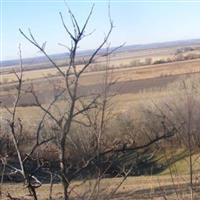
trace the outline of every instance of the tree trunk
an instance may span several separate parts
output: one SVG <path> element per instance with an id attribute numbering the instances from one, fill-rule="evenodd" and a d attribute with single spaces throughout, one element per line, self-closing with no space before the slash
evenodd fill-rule
<path id="1" fill-rule="evenodd" d="M 38 200 L 36 192 L 34 187 L 30 185 L 29 184 L 28 189 L 30 194 L 33 198 L 34 200 Z"/>
<path id="2" fill-rule="evenodd" d="M 63 188 L 64 194 L 64 200 L 69 200 L 68 192 L 68 188 L 69 184 L 68 183 L 63 176 L 62 181 Z"/>
<path id="3" fill-rule="evenodd" d="M 60 166 L 61 174 L 61 178 L 63 189 L 64 196 L 64 200 L 69 200 L 68 194 L 69 180 L 68 181 L 67 176 L 65 172 L 66 168 L 64 156 L 65 155 L 63 146 L 65 145 L 61 146 L 62 149 L 60 153 Z"/>

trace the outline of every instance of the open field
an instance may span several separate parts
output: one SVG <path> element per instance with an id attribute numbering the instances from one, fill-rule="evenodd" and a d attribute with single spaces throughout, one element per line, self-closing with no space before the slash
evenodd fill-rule
<path id="1" fill-rule="evenodd" d="M 112 89 L 116 94 L 111 103 L 115 114 L 119 114 L 125 112 L 131 112 L 137 116 L 138 116 L 138 109 L 153 102 L 166 101 L 170 98 L 178 98 L 179 96 L 177 89 L 177 85 L 181 84 L 183 80 L 190 80 L 194 79 L 199 80 L 200 76 L 200 72 L 196 74 L 181 75 L 175 76 L 162 77 L 150 79 L 134 81 L 120 82 L 115 85 Z M 17 116 L 29 126 L 34 126 L 41 117 L 43 112 L 42 113 L 41 109 L 34 105 L 35 102 L 32 95 L 25 94 L 22 97 L 19 104 L 25 105 L 27 106 L 19 106 L 17 109 Z M 38 92 L 39 97 L 40 101 L 44 106 L 48 107 L 48 100 L 53 97 L 50 87 L 49 90 L 45 88 L 45 92 Z M 80 87 L 80 94 L 88 94 L 96 90 L 98 90 L 101 85 L 89 85 L 91 86 Z M 11 106 L 14 100 L 14 95 L 4 95 L 0 97 L 2 104 L 9 106 Z M 61 99 L 56 105 L 62 110 L 63 105 L 65 105 Z M 5 116 L 8 114 L 6 110 L 2 108 L 0 114 Z"/>
<path id="2" fill-rule="evenodd" d="M 141 67 L 127 68 L 112 70 L 110 73 L 113 80 L 117 80 L 117 83 L 114 85 L 113 90 L 119 93 L 136 93 L 146 89 L 157 87 L 162 87 L 167 85 L 167 84 L 176 80 L 185 74 L 186 75 L 190 76 L 193 74 L 198 74 L 200 71 L 200 60 L 193 60 L 191 61 L 183 61 L 172 63 L 160 64 L 158 65 Z M 36 79 L 32 81 L 24 81 L 24 87 L 27 88 L 31 84 L 33 84 L 40 97 L 42 103 L 46 103 L 46 99 L 53 95 L 52 92 L 52 87 L 49 87 L 49 83 L 50 85 L 54 84 L 60 87 L 64 84 L 59 77 L 53 77 L 48 79 L 42 78 Z M 90 72 L 85 74 L 84 74 L 80 81 L 80 86 L 79 90 L 80 94 L 84 94 L 88 91 L 95 91 L 100 88 L 106 72 Z M 10 95 L 15 93 L 15 90 L 12 89 L 16 87 L 14 83 L 1 84 L 1 88 L 0 101 L 8 103 L 6 104 L 11 105 L 13 101 L 13 97 L 10 97 Z M 21 101 L 23 105 L 29 105 L 33 104 L 30 95 L 25 95 Z M 6 98 L 8 94 L 10 98 Z M 30 71 L 26 73 L 31 73 Z"/>
<path id="3" fill-rule="evenodd" d="M 194 55 L 200 55 L 199 44 L 184 47 L 180 46 L 177 46 L 169 48 L 160 48 L 132 51 L 117 52 L 110 56 L 109 61 L 109 66 L 113 69 L 121 69 L 119 72 L 123 71 L 122 77 L 123 79 L 123 74 L 125 75 L 127 70 L 130 71 L 131 69 L 131 74 L 126 78 L 131 80 L 135 79 L 148 78 L 158 76 L 163 76 L 173 74 L 179 74 L 184 73 L 195 72 L 199 71 L 198 63 L 199 63 L 198 57 L 193 60 L 190 59 L 182 62 L 174 60 L 177 56 L 177 51 L 181 49 L 187 48 L 191 48 L 194 50 L 189 50 L 185 52 L 181 53 L 181 56 Z M 51 64 L 46 61 L 44 64 L 36 64 L 32 63 L 27 66 L 31 69 L 27 70 L 26 64 L 24 67 L 24 80 L 31 80 L 54 76 L 58 76 L 58 73 L 56 69 L 52 68 Z M 105 67 L 107 61 L 105 57 L 100 56 L 94 60 L 96 61 L 92 63 L 87 72 L 96 71 L 102 71 Z M 6 68 L 2 68 L 0 83 L 4 83 L 15 82 L 16 78 L 11 68 Z M 169 60 L 174 61 L 161 66 L 154 66 L 153 62 L 160 61 L 166 61 Z M 63 71 L 66 67 L 66 60 L 60 60 L 55 62 L 59 65 Z M 81 64 L 77 64 L 77 69 L 81 69 L 83 65 Z M 91 84 L 88 82 L 83 80 L 83 84 Z M 119 77 L 119 76 L 116 70 L 116 76 Z M 168 71 L 173 68 L 173 72 Z M 47 65 L 50 68 L 45 69 Z M 78 60 L 82 60 L 81 56 Z M 153 69 L 149 70 L 149 67 Z M 9 71 L 4 72 L 7 69 Z M 101 75 L 98 72 L 97 75 Z M 87 59 L 87 56 L 84 58 Z M 95 73 L 92 74 L 95 75 Z M 131 76 L 134 75 L 134 77 Z"/>
<path id="4" fill-rule="evenodd" d="M 177 49 L 182 47 L 174 47 L 172 48 L 163 48 L 134 51 L 121 52 L 115 53 L 111 56 L 109 66 L 114 66 L 112 70 L 109 73 L 112 80 L 117 80 L 117 83 L 113 87 L 113 91 L 119 94 L 135 94 L 151 88 L 163 88 L 168 84 L 184 76 L 183 75 L 191 76 L 193 74 L 198 74 L 200 71 L 200 59 L 170 62 L 161 64 L 141 66 L 131 66 L 134 64 L 126 65 L 130 63 L 130 59 L 140 59 L 144 60 L 148 58 L 155 60 L 161 57 L 172 58 L 176 53 Z M 40 99 L 41 103 L 48 103 L 49 98 L 53 98 L 53 84 L 58 87 L 62 88 L 64 84 L 63 80 L 58 75 L 57 70 L 53 68 L 32 70 L 34 69 L 34 64 L 31 71 L 23 71 L 23 87 L 25 91 L 32 83 Z M 105 71 L 89 71 L 84 73 L 80 80 L 79 94 L 88 94 L 88 91 L 92 92 L 100 89 L 105 75 Z M 0 101 L 8 106 L 12 105 L 16 92 L 15 88 L 16 82 L 16 76 L 12 73 L 2 73 L 0 81 Z M 20 105 L 30 106 L 34 104 L 34 100 L 30 94 L 24 94 L 20 101 Z M 101 62 L 101 65 L 105 65 L 105 58 L 100 57 L 95 61 L 95 65 Z M 199 45 L 194 45 L 191 48 L 198 49 L 190 52 L 198 54 L 199 52 Z M 80 64 L 77 68 L 83 68 Z M 65 67 L 61 67 L 62 70 L 65 70 Z"/>
<path id="5" fill-rule="evenodd" d="M 15 4 L 13 0 L 4 0 L 1 4 L 2 27 L 0 66 L 0 200 L 200 200 L 200 47 L 199 8 L 196 2 L 191 5 L 180 0 L 174 1 L 170 0 L 142 1 L 101 0 L 93 1 L 83 0 L 55 1 L 19 1 Z"/>
<path id="6" fill-rule="evenodd" d="M 180 84 L 183 80 L 192 79 L 199 79 L 200 75 L 200 59 L 173 62 L 161 64 L 132 67 L 117 67 L 122 63 L 125 65 L 131 62 L 133 54 L 123 53 L 117 55 L 116 59 L 111 60 L 111 65 L 116 65 L 116 69 L 110 70 L 110 77 L 118 82 L 112 86 L 111 92 L 117 94 L 111 101 L 113 108 L 113 115 L 126 113 L 130 112 L 135 120 L 140 117 L 139 109 L 150 103 L 154 103 L 160 100 L 164 100 L 170 97 L 174 100 L 178 96 L 179 89 L 177 89 L 176 84 Z M 165 199 L 170 200 L 176 200 L 178 194 L 181 200 L 190 199 L 189 175 L 189 169 L 188 165 L 189 161 L 189 157 L 183 157 L 183 159 L 178 160 L 158 174 L 153 176 L 128 177 L 126 180 L 112 197 L 106 197 L 107 194 L 112 194 L 112 192 L 121 182 L 123 178 L 102 178 L 99 189 L 99 200 L 103 199 L 128 200 L 136 199 L 139 200 L 146 200 L 150 199 L 157 200 Z M 64 87 L 64 83 L 57 73 L 55 69 L 50 68 L 48 69 L 42 69 L 27 71 L 24 72 L 24 77 L 23 90 L 28 89 L 32 83 L 37 95 L 42 105 L 47 107 L 51 99 L 53 99 L 60 88 Z M 24 93 L 19 102 L 17 109 L 16 118 L 19 118 L 24 124 L 25 133 L 31 132 L 31 130 L 34 130 L 43 113 L 40 108 L 36 106 L 32 94 Z M 4 73 L 1 78 L 0 95 L 1 107 L 1 116 L 8 117 L 8 111 L 2 106 L 12 107 L 15 98 L 16 90 L 15 91 L 16 84 L 14 74 Z M 105 76 L 105 71 L 87 71 L 81 78 L 77 95 L 88 95 L 101 90 L 103 81 Z M 31 198 L 27 195 L 27 191 L 21 183 L 17 184 L 6 183 L 2 185 L 2 196 L 5 200 L 7 193 L 25 200 Z M 174 52 L 178 49 L 165 49 L 162 51 L 158 50 L 135 53 L 134 59 L 139 59 L 144 60 L 150 55 L 156 59 L 166 59 L 174 56 Z M 200 166 L 199 154 L 194 154 L 192 158 L 195 162 L 193 166 L 194 178 L 194 200 L 199 200 L 200 192 L 200 182 L 199 180 Z M 72 199 L 77 200 L 84 193 L 88 191 L 88 196 L 95 184 L 95 179 L 84 183 L 84 185 L 77 188 L 76 192 L 72 192 Z M 48 199 L 50 184 L 44 184 L 37 190 L 39 199 L 43 200 Z M 62 188 L 61 184 L 54 184 L 54 189 L 52 194 L 53 198 L 57 200 L 62 199 Z M 64 110 L 64 103 L 62 98 L 56 105 L 58 110 Z M 79 181 L 73 181 L 69 189 L 76 185 L 82 183 Z M 56 85 L 58 90 L 52 87 Z M 98 60 L 100 63 L 105 61 Z M 48 75 L 48 79 L 44 78 Z M 172 171 L 173 177 L 170 175 Z"/>
<path id="7" fill-rule="evenodd" d="M 115 78 L 119 79 L 120 81 L 135 80 L 145 79 L 150 78 L 166 76 L 173 75 L 189 73 L 200 72 L 200 65 L 199 67 L 200 60 L 198 59 L 194 59 L 196 60 L 183 61 L 161 64 L 144 66 L 136 67 L 132 67 L 117 69 L 113 69 L 112 72 L 112 76 Z M 37 79 L 40 80 L 45 77 L 57 76 L 51 79 L 53 79 L 57 78 L 58 74 L 56 69 L 44 69 L 46 70 L 25 71 L 23 74 L 23 79 L 24 81 L 28 81 Z M 101 82 L 101 79 L 104 74 L 104 72 L 88 72 L 82 77 L 81 84 L 84 85 L 88 85 Z M 2 74 L 1 77 L 1 84 L 6 84 L 10 82 L 16 82 L 16 78 L 14 74 L 13 73 L 11 74 Z M 64 70 L 66 68 L 60 68 Z"/>
<path id="8" fill-rule="evenodd" d="M 157 78 L 140 80 L 119 82 L 115 84 L 112 88 L 113 92 L 117 92 L 118 94 L 135 93 L 141 92 L 145 90 L 157 87 L 160 88 L 165 86 L 169 83 L 176 80 L 180 76 L 170 76 L 168 77 L 159 77 Z M 43 81 L 44 85 L 37 83 L 36 82 L 35 86 L 38 95 L 41 103 L 47 103 L 47 99 L 51 97 L 53 97 L 52 89 L 51 87 L 47 87 L 47 86 Z M 79 91 L 79 95 L 88 94 L 97 91 L 102 87 L 101 84 L 93 84 L 95 85 L 80 86 Z M 0 95 L 0 99 L 2 103 L 8 105 L 12 105 L 12 104 L 14 100 L 14 95 L 11 96 L 12 93 L 4 92 L 4 94 Z M 24 94 L 20 101 L 21 102 L 20 104 L 26 105 L 30 105 L 34 104 L 34 99 L 33 99 L 31 94 Z"/>
<path id="9" fill-rule="evenodd" d="M 190 191 L 187 182 L 189 176 L 179 176 L 174 179 L 174 184 L 172 184 L 172 180 L 170 176 L 141 176 L 139 177 L 129 177 L 125 180 L 123 184 L 117 191 L 117 192 L 110 197 L 108 195 L 108 199 L 119 200 L 123 200 L 125 199 L 130 200 L 134 199 L 141 200 L 147 200 L 151 199 L 158 200 L 162 200 L 164 197 L 170 200 L 177 200 L 176 192 L 181 196 L 178 196 L 183 198 L 180 199 L 185 200 L 190 198 Z M 27 191 L 22 184 L 4 184 L 2 188 L 3 190 L 3 198 L 1 199 L 6 199 L 6 194 L 9 192 L 12 196 L 24 199 L 30 199 L 27 193 Z M 103 199 L 117 187 L 123 179 L 121 178 L 113 178 L 111 179 L 103 179 L 100 184 L 99 195 L 98 199 Z M 72 199 L 80 199 L 81 196 L 83 196 L 85 191 L 88 191 L 88 197 L 90 193 L 95 182 L 96 181 L 92 180 L 76 189 L 76 191 L 72 192 Z M 42 187 L 37 190 L 39 199 L 44 200 L 48 199 L 49 195 L 49 189 L 50 185 L 45 183 Z M 54 184 L 53 189 L 52 198 L 57 200 L 62 199 L 62 186 L 59 184 Z M 197 200 L 199 199 L 200 191 L 200 184 L 196 182 L 194 199 Z M 72 183 L 71 187 L 72 187 L 81 183 L 77 181 Z"/>

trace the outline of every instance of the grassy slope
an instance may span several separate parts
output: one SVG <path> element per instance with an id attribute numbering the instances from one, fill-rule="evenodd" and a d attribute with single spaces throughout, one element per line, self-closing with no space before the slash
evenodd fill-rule
<path id="1" fill-rule="evenodd" d="M 170 170 L 174 175 L 185 175 L 189 174 L 189 156 L 185 156 L 187 157 L 184 157 L 170 165 L 169 167 L 160 173 L 160 175 L 168 175 L 170 174 Z M 200 154 L 195 154 L 192 156 L 193 168 L 193 173 L 196 174 L 200 173 Z"/>

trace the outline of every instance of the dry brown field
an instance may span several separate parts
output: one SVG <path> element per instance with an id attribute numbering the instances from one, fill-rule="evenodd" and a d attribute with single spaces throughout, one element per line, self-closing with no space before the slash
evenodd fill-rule
<path id="1" fill-rule="evenodd" d="M 190 77 L 200 77 L 200 59 L 183 61 L 161 64 L 136 67 L 123 67 L 119 68 L 117 66 L 129 64 L 133 59 L 139 59 L 144 60 L 149 57 L 154 59 L 167 58 L 174 55 L 176 48 L 150 51 L 152 50 L 138 52 L 133 55 L 129 53 L 122 53 L 117 55 L 112 58 L 110 64 L 116 65 L 116 69 L 109 70 L 113 80 L 118 80 L 112 89 L 116 95 L 112 102 L 113 106 L 119 108 L 114 113 L 120 112 L 133 111 L 137 112 L 138 107 L 147 103 L 160 99 L 164 99 L 170 96 L 176 96 L 177 92 L 173 82 L 179 82 Z M 172 178 L 167 171 L 166 175 L 138 177 L 129 177 L 111 198 L 106 199 L 125 200 L 130 200 L 134 199 L 143 200 L 147 200 L 151 199 L 156 200 L 166 199 L 165 196 L 167 196 L 167 200 L 177 200 L 176 192 L 180 193 L 182 199 L 190 199 L 190 192 L 188 188 L 188 181 L 189 179 L 187 175 L 175 177 L 175 181 L 172 185 Z M 52 87 L 49 86 L 50 82 L 62 86 L 62 82 L 55 69 L 54 68 L 26 71 L 24 73 L 24 89 L 28 88 L 32 82 L 33 83 L 41 102 L 44 106 L 48 105 L 48 100 L 55 94 L 52 94 Z M 17 114 L 23 122 L 31 126 L 35 125 L 43 112 L 38 107 L 31 105 L 35 103 L 30 95 L 26 94 L 22 98 L 20 102 L 21 106 L 17 108 Z M 1 105 L 11 106 L 14 100 L 16 81 L 13 73 L 1 75 L 0 97 Z M 105 71 L 98 71 L 85 73 L 81 79 L 79 94 L 86 94 L 97 90 L 101 87 L 102 81 L 105 75 Z M 22 184 L 11 184 L 5 183 L 2 187 L 2 199 L 6 199 L 7 192 L 21 199 L 31 199 L 27 195 L 27 191 Z M 122 180 L 122 178 L 114 178 L 110 179 L 103 179 L 100 186 L 99 200 L 112 192 L 115 188 Z M 75 199 L 80 199 L 79 196 L 83 194 L 83 191 L 91 191 L 91 187 L 95 184 L 93 179 L 82 187 L 78 188 L 71 196 Z M 49 191 L 49 184 L 45 184 L 37 190 L 39 199 L 43 200 L 48 199 Z M 55 199 L 62 199 L 62 188 L 60 184 L 55 184 L 52 196 Z M 198 181 L 196 188 L 196 200 L 200 199 L 200 186 Z M 1 117 L 7 115 L 6 111 L 2 106 L 1 111 Z M 63 102 L 59 101 L 58 106 L 62 109 Z M 80 183 L 79 181 L 74 181 L 71 187 Z M 179 168 L 183 167 L 183 163 L 179 164 Z M 100 58 L 97 62 L 104 63 Z M 49 76 L 48 80 L 44 77 Z"/>
<path id="2" fill-rule="evenodd" d="M 132 80 L 149 78 L 157 76 L 161 76 L 170 75 L 173 67 L 173 74 L 178 74 L 192 72 L 196 72 L 200 70 L 198 66 L 199 60 L 188 60 L 188 61 L 168 63 L 164 65 L 146 65 L 145 62 L 146 59 L 151 59 L 152 64 L 154 61 L 172 59 L 176 56 L 176 50 L 184 47 L 172 47 L 170 48 L 163 48 L 142 50 L 132 51 L 118 52 L 111 55 L 109 59 L 109 66 L 115 69 L 121 69 L 115 71 L 116 76 L 122 78 L 127 75 L 126 71 L 131 71 L 130 75 L 126 79 Z M 52 68 L 48 62 L 40 64 L 31 64 L 23 66 L 25 70 L 23 74 L 25 80 L 29 80 L 40 79 L 46 77 L 57 76 L 58 74 L 56 69 Z M 16 81 L 16 77 L 12 72 L 12 68 L 4 74 L 3 71 L 3 67 L 0 72 L 2 71 L 1 75 L 0 84 L 14 82 Z M 95 70 L 101 70 L 101 67 L 105 66 L 107 58 L 103 57 L 99 57 L 95 59 L 95 63 L 92 64 L 90 70 L 95 67 Z M 194 50 L 181 54 L 184 55 L 188 55 L 190 54 L 199 55 L 200 51 L 198 50 Z M 55 62 L 60 66 L 62 66 L 61 69 L 65 70 L 65 60 L 60 60 Z M 91 84 L 92 80 L 90 76 L 91 81 L 84 81 L 83 79 L 83 84 Z M 142 66 L 134 66 L 134 62 L 140 62 Z M 198 48 L 200 45 L 193 45 L 189 47 Z M 27 66 L 32 69 L 30 71 L 26 71 Z M 48 66 L 50 67 L 46 69 L 42 69 L 44 64 L 44 67 Z M 97 72 L 97 76 L 100 76 L 101 73 Z M 78 68 L 82 68 L 82 65 L 78 65 Z M 91 73 L 96 79 L 95 73 Z M 118 74 L 122 72 L 121 76 Z M 150 71 L 149 68 L 153 68 Z M 85 76 L 87 77 L 90 73 Z M 83 58 L 79 58 L 80 60 Z"/>
<path id="3" fill-rule="evenodd" d="M 174 179 L 174 184 L 172 184 L 172 180 L 170 176 L 166 175 L 167 176 L 148 176 L 132 177 L 128 177 L 118 189 L 116 193 L 111 196 L 106 196 L 116 189 L 117 186 L 122 182 L 123 178 L 120 178 L 104 179 L 100 182 L 98 200 L 106 199 L 121 200 L 131 200 L 135 199 L 140 200 L 150 200 L 148 199 L 161 200 L 165 198 L 169 200 L 176 200 L 178 197 L 183 200 L 190 199 L 190 192 L 187 184 L 188 176 L 185 175 L 176 177 Z M 4 184 L 2 188 L 3 190 L 2 200 L 6 198 L 7 192 L 14 196 L 23 199 L 31 199 L 28 195 L 27 189 L 21 184 Z M 82 199 L 79 197 L 83 196 L 85 191 L 88 191 L 88 196 L 89 196 L 95 184 L 95 180 L 91 180 L 86 183 L 82 186 L 77 187 L 72 191 L 71 195 L 72 199 Z M 45 184 L 37 190 L 38 195 L 38 199 L 43 200 L 47 200 L 49 197 L 49 184 Z M 59 184 L 54 184 L 53 189 L 52 198 L 56 200 L 62 199 L 62 186 Z M 195 186 L 197 191 L 194 195 L 194 199 L 198 200 L 200 193 L 200 186 L 199 184 Z M 71 188 L 82 183 L 79 181 L 74 181 L 71 186 Z M 177 198 L 177 194 L 179 195 Z"/>

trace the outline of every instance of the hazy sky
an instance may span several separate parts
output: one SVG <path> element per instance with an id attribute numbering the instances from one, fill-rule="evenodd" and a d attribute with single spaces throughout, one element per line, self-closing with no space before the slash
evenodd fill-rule
<path id="1" fill-rule="evenodd" d="M 176 0 L 172 1 L 168 0 L 141 1 L 111 0 L 111 13 L 115 27 L 111 36 L 111 43 L 113 47 L 124 42 L 129 45 L 132 44 L 140 44 L 167 41 L 200 38 L 200 1 L 194 1 L 190 0 L 186 1 Z M 63 29 L 59 15 L 59 11 L 61 11 L 65 17 L 67 25 L 71 26 L 67 13 L 67 10 L 63 1 L 49 0 L 28 0 L 24 1 L 14 0 L 1 0 L 1 60 L 18 58 L 18 44 L 21 43 L 23 57 L 32 57 L 41 55 L 37 50 L 22 37 L 17 29 L 21 28 L 25 33 L 30 27 L 37 40 L 41 43 L 47 41 L 46 50 L 50 53 L 56 53 L 63 52 L 66 50 L 56 43 L 63 43 L 69 45 L 70 41 Z M 107 1 L 100 0 L 94 1 L 78 0 L 70 0 L 68 4 L 77 17 L 80 24 L 82 24 L 88 13 L 92 4 L 91 2 L 95 2 L 95 6 L 93 14 L 87 30 L 89 32 L 95 29 L 93 36 L 84 40 L 80 45 L 80 49 L 91 49 L 96 47 L 103 38 L 108 28 Z"/>

